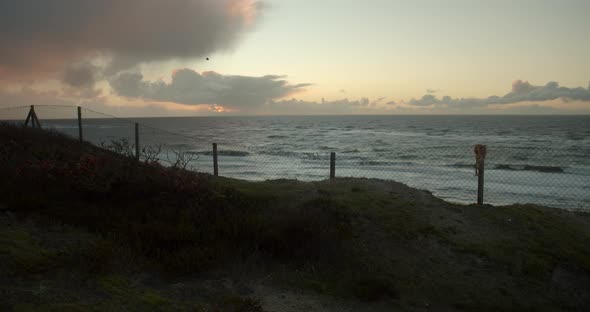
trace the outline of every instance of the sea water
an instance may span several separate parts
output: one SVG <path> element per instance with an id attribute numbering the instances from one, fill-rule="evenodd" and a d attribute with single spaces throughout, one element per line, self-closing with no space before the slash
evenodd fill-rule
<path id="1" fill-rule="evenodd" d="M 477 189 L 477 178 L 474 174 L 474 144 L 484 144 L 488 147 L 485 162 L 485 203 L 497 204 L 531 203 L 564 208 L 590 209 L 590 116 L 387 116 L 294 116 L 226 117 L 140 118 L 131 121 L 140 123 L 140 148 L 159 147 L 157 158 L 163 163 L 172 163 L 180 152 L 188 162 L 187 167 L 200 172 L 212 172 L 211 142 L 218 143 L 220 175 L 250 180 L 291 179 L 310 181 L 327 179 L 329 174 L 329 152 L 336 152 L 336 176 L 341 177 L 364 177 L 398 181 L 417 188 L 429 190 L 437 196 L 453 202 L 470 203 L 475 201 Z M 84 135 L 86 140 L 99 144 L 123 138 L 134 144 L 134 125 L 127 120 L 102 118 L 84 120 Z M 43 125 L 77 137 L 77 124 L 75 120 L 44 120 Z"/>

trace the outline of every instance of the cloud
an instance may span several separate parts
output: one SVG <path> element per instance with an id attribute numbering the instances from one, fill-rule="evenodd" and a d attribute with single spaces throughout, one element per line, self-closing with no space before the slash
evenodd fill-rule
<path id="1" fill-rule="evenodd" d="M 372 102 L 367 98 L 361 98 L 357 100 L 351 100 L 347 98 L 329 101 L 324 100 L 321 102 L 298 100 L 292 97 L 292 99 L 276 101 L 272 100 L 263 106 L 261 113 L 268 114 L 302 115 L 335 114 L 372 114 L 380 112 L 386 112 L 387 108 L 375 107 L 370 105 Z"/>
<path id="2" fill-rule="evenodd" d="M 112 74 L 140 63 L 177 59 L 185 59 L 205 56 L 217 51 L 233 48 L 244 32 L 252 27 L 263 6 L 254 0 L 102 0 L 98 1 L 84 0 L 13 0 L 15 1 L 0 1 L 0 80 L 12 80 L 37 78 L 42 75 L 50 76 L 60 72 L 70 63 L 79 62 L 98 57 L 111 60 L 107 73 Z"/>
<path id="3" fill-rule="evenodd" d="M 95 83 L 102 78 L 102 71 L 99 67 L 87 62 L 86 62 L 69 65 L 63 70 L 61 80 L 63 86 L 62 91 L 65 96 L 83 98 L 94 98 L 100 96 L 102 93 L 102 89 L 95 89 Z"/>
<path id="4" fill-rule="evenodd" d="M 411 99 L 408 103 L 414 106 L 441 106 L 465 108 L 472 107 L 484 107 L 494 104 L 509 104 L 523 102 L 540 102 L 560 99 L 564 101 L 590 101 L 590 88 L 586 89 L 581 87 L 574 88 L 560 87 L 557 82 L 552 81 L 543 86 L 536 86 L 532 85 L 527 81 L 517 80 L 512 83 L 512 91 L 502 96 L 492 96 L 485 98 L 452 98 L 449 96 L 445 96 L 440 99 L 430 93 L 419 99 Z"/>
<path id="5" fill-rule="evenodd" d="M 431 89 L 426 89 L 426 93 L 431 94 L 433 94 L 437 92 L 437 90 Z"/>
<path id="6" fill-rule="evenodd" d="M 19 90 L 9 92 L 0 88 L 0 120 L 13 119 L 19 119 L 24 121 L 27 115 L 30 105 L 36 105 L 35 109 L 40 119 L 42 124 L 44 119 L 54 119 L 54 118 L 75 120 L 77 116 L 76 106 L 90 109 L 96 112 L 83 111 L 83 118 L 98 118 L 107 117 L 104 114 L 120 117 L 130 117 L 147 116 L 151 117 L 180 116 L 210 115 L 214 113 L 209 111 L 207 106 L 190 106 L 176 105 L 168 103 L 148 102 L 114 102 L 110 99 L 106 97 L 90 98 L 69 98 L 56 91 L 41 91 L 26 87 Z"/>
<path id="7" fill-rule="evenodd" d="M 110 85 L 115 94 L 129 98 L 137 98 L 145 100 L 168 102 L 189 105 L 207 104 L 221 106 L 225 108 L 247 111 L 260 106 L 271 100 L 285 97 L 302 90 L 311 84 L 290 84 L 285 80 L 285 76 L 270 75 L 259 77 L 224 75 L 210 71 L 200 73 L 190 69 L 181 69 L 173 72 L 171 82 L 157 81 L 153 82 L 143 80 L 142 73 L 133 73 L 127 72 L 119 74 L 109 80 Z"/>
<path id="8" fill-rule="evenodd" d="M 86 62 L 85 63 L 77 64 L 66 67 L 62 75 L 62 80 L 64 84 L 76 88 L 84 88 L 93 87 L 96 80 L 100 75 L 99 68 L 90 63 Z"/>
<path id="9" fill-rule="evenodd" d="M 462 108 L 454 106 L 447 107 L 439 106 L 432 107 L 422 106 L 411 106 L 403 101 L 393 104 L 388 102 L 376 107 L 370 105 L 373 101 L 368 98 L 351 99 L 347 98 L 318 101 L 306 101 L 294 98 L 288 99 L 274 100 L 239 111 L 224 108 L 218 105 L 203 104 L 199 105 L 185 105 L 166 102 L 130 99 L 106 96 L 89 98 L 82 98 L 78 96 L 72 96 L 55 90 L 45 91 L 28 87 L 13 91 L 0 88 L 0 120 L 14 118 L 20 119 L 26 117 L 28 105 L 39 105 L 38 112 L 41 119 L 50 118 L 76 118 L 76 112 L 75 107 L 47 107 L 43 105 L 62 105 L 86 107 L 99 112 L 121 117 L 126 116 L 137 117 L 215 115 L 222 114 L 237 115 L 249 114 L 256 115 L 314 115 L 367 114 L 541 114 L 588 114 L 590 110 L 586 102 L 576 101 L 561 103 L 548 102 L 540 104 L 531 102 L 491 105 L 487 107 L 470 107 Z M 2 107 L 27 106 L 19 109 L 2 109 Z M 100 115 L 91 115 L 86 118 L 98 117 Z"/>

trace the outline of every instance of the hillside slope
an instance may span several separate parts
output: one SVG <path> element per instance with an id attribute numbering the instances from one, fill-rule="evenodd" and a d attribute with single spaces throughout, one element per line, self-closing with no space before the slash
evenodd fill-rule
<path id="1" fill-rule="evenodd" d="M 517 205 L 501 207 L 450 204 L 425 191 L 417 190 L 395 182 L 370 179 L 339 178 L 332 181 L 304 182 L 289 180 L 250 182 L 193 173 L 152 163 L 142 163 L 51 132 L 4 125 L 0 127 L 0 309 L 23 311 L 149 311 L 297 311 L 486 310 L 582 310 L 590 301 L 590 215 L 529 205 Z"/>

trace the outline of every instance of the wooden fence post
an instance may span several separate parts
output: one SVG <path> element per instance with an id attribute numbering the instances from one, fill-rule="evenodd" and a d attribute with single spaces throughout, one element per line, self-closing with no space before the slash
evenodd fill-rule
<path id="1" fill-rule="evenodd" d="M 214 176 L 218 176 L 218 158 L 217 143 L 213 143 L 212 145 L 213 151 L 213 162 L 214 172 Z"/>
<path id="2" fill-rule="evenodd" d="M 135 157 L 138 162 L 140 158 L 139 138 L 139 124 L 137 123 L 135 123 Z"/>
<path id="3" fill-rule="evenodd" d="M 479 166 L 478 171 L 478 185 L 477 198 L 477 202 L 478 206 L 483 204 L 484 190 L 484 160 L 482 160 L 484 159 L 480 160 L 478 166 Z"/>
<path id="4" fill-rule="evenodd" d="M 32 112 L 32 119 L 31 119 L 33 126 L 33 128 L 41 128 L 41 125 L 36 114 L 35 109 L 34 111 L 34 107 L 32 104 L 31 108 Z"/>
<path id="5" fill-rule="evenodd" d="M 78 118 L 79 136 L 80 143 L 83 143 L 83 136 L 82 121 L 82 117 L 81 108 L 79 105 L 77 108 Z"/>
<path id="6" fill-rule="evenodd" d="M 24 126 L 27 127 L 30 120 L 32 116 L 32 111 L 34 110 L 34 106 L 32 104 L 31 106 L 25 121 Z M 33 126 L 34 128 L 34 125 Z"/>
<path id="7" fill-rule="evenodd" d="M 25 121 L 25 127 L 27 127 L 29 122 L 30 120 L 31 122 L 31 127 L 34 128 L 41 128 L 41 125 L 36 114 L 34 109 L 34 105 L 32 105 L 31 104 L 30 109 Z"/>
<path id="8" fill-rule="evenodd" d="M 330 179 L 335 179 L 335 166 L 336 154 L 335 152 L 331 152 L 330 157 Z"/>

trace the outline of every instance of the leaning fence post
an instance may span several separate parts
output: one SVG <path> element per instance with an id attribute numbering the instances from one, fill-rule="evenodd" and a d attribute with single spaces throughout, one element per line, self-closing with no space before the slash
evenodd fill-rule
<path id="1" fill-rule="evenodd" d="M 214 172 L 214 176 L 218 176 L 218 156 L 217 147 L 217 143 L 213 143 L 212 145 L 213 151 L 213 162 Z"/>
<path id="2" fill-rule="evenodd" d="M 27 127 L 29 122 L 30 120 L 31 122 L 31 127 L 34 128 L 41 128 L 41 125 L 36 114 L 34 109 L 34 105 L 31 105 L 30 108 L 29 112 L 26 118 L 24 126 Z"/>
<path id="3" fill-rule="evenodd" d="M 35 111 L 34 109 L 34 105 L 31 105 L 31 119 L 33 127 L 34 128 L 41 128 L 41 125 L 39 121 Z"/>
<path id="4" fill-rule="evenodd" d="M 139 162 L 140 156 L 139 139 L 139 124 L 137 123 L 135 123 L 135 157 Z"/>
<path id="5" fill-rule="evenodd" d="M 77 108 L 78 120 L 79 134 L 79 138 L 81 144 L 83 141 L 83 136 L 82 121 L 82 117 L 81 108 L 79 105 Z"/>
<path id="6" fill-rule="evenodd" d="M 30 121 L 32 117 L 32 113 L 34 110 L 34 106 L 32 105 L 31 104 L 30 109 L 25 121 L 24 126 L 27 127 L 29 122 Z M 34 122 L 32 125 L 33 129 L 34 127 Z"/>
<path id="7" fill-rule="evenodd" d="M 335 166 L 336 154 L 335 152 L 331 152 L 330 157 L 330 179 L 335 179 Z"/>

